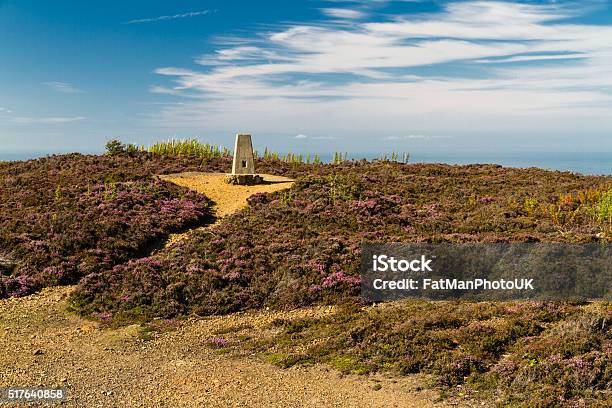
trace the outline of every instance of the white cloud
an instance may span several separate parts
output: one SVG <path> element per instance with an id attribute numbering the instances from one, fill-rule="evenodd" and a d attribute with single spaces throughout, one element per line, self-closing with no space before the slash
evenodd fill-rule
<path id="1" fill-rule="evenodd" d="M 188 128 L 225 129 L 236 127 L 282 133 L 294 127 L 310 134 L 341 132 L 348 134 L 400 134 L 409 128 L 441 133 L 445 130 L 514 131 L 519 128 L 537 131 L 566 130 L 586 119 L 612 130 L 612 92 L 612 74 L 609 68 L 612 64 L 612 26 L 562 22 L 564 18 L 580 16 L 581 10 L 564 6 L 474 1 L 448 4 L 443 12 L 418 16 L 394 16 L 383 22 L 364 22 L 320 24 L 294 24 L 280 31 L 253 36 L 258 40 L 231 44 L 197 60 L 201 70 L 190 70 L 174 67 L 159 68 L 155 72 L 172 80 L 172 85 L 155 87 L 155 91 L 185 96 L 187 103 L 179 106 L 167 106 L 152 114 L 152 120 L 159 126 Z M 465 67 L 478 69 L 479 77 L 464 77 Z M 420 66 L 418 75 L 410 70 Z"/>
<path id="2" fill-rule="evenodd" d="M 308 136 L 303 134 L 299 134 L 295 136 L 294 135 L 294 139 L 307 139 L 308 137 Z"/>
<path id="3" fill-rule="evenodd" d="M 76 117 L 13 117 L 13 122 L 21 124 L 47 124 L 51 125 L 58 124 L 63 124 L 81 121 L 86 119 L 83 117 L 78 116 Z"/>
<path id="4" fill-rule="evenodd" d="M 360 11 L 352 9 L 342 8 L 324 8 L 320 9 L 322 13 L 328 16 L 341 19 L 362 19 L 366 17 L 367 13 Z"/>
<path id="5" fill-rule="evenodd" d="M 53 90 L 58 92 L 71 94 L 82 93 L 83 91 L 81 90 L 69 83 L 56 81 L 53 81 L 49 82 L 44 82 L 43 84 L 47 86 Z"/>
<path id="6" fill-rule="evenodd" d="M 217 12 L 217 10 L 203 10 L 199 11 L 189 12 L 171 15 L 165 15 L 149 18 L 136 19 L 128 21 L 126 24 L 137 24 L 162 21 L 171 20 L 194 17 L 212 14 Z"/>
<path id="7" fill-rule="evenodd" d="M 587 58 L 587 56 L 583 54 L 555 54 L 551 55 L 528 55 L 522 56 L 508 57 L 496 59 L 485 59 L 476 61 L 479 63 L 499 63 L 520 62 L 541 61 L 552 60 L 575 59 Z"/>

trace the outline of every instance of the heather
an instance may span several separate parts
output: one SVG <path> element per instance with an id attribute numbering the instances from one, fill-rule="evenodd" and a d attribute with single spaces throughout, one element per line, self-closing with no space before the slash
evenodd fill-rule
<path id="1" fill-rule="evenodd" d="M 207 222 L 211 216 L 211 202 L 204 196 L 156 179 L 153 175 L 158 172 L 173 171 L 190 166 L 195 169 L 225 165 L 225 163 L 206 163 L 164 158 L 144 155 L 137 157 L 86 156 L 75 154 L 22 162 L 4 163 L 0 169 L 0 297 L 26 295 L 45 286 L 76 283 L 82 276 L 107 269 L 147 253 L 170 233 Z"/>
<path id="2" fill-rule="evenodd" d="M 360 247 L 363 242 L 518 242 L 541 241 L 566 242 L 591 242 L 605 239 L 606 227 L 586 211 L 598 197 L 584 203 L 585 210 L 577 211 L 581 205 L 566 205 L 567 197 L 578 197 L 580 192 L 606 189 L 610 182 L 609 178 L 584 176 L 536 169 L 507 169 L 492 165 L 450 166 L 446 165 L 410 165 L 384 162 L 346 162 L 336 165 L 293 166 L 285 171 L 298 179 L 292 189 L 272 194 L 255 194 L 249 200 L 249 208 L 223 220 L 212 229 L 195 233 L 185 240 L 148 258 L 129 262 L 91 275 L 82 281 L 73 298 L 75 306 L 83 313 L 113 312 L 118 318 L 172 316 L 189 313 L 220 314 L 261 307 L 291 308 L 320 303 L 339 303 L 358 300 Z"/>
<path id="3" fill-rule="evenodd" d="M 67 155 L 26 162 L 0 164 L 0 263 L 3 296 L 21 296 L 46 285 L 79 283 L 71 298 L 71 307 L 81 314 L 114 323 L 188 315 L 213 315 L 266 307 L 286 309 L 318 304 L 337 304 L 336 314 L 306 319 L 276 321 L 265 338 L 252 338 L 248 330 L 207 339 L 207 347 L 262 353 L 273 363 L 286 367 L 298 364 L 327 363 L 343 371 L 362 373 L 385 371 L 401 374 L 433 373 L 442 392 L 454 398 L 484 398 L 502 405 L 548 406 L 605 405 L 610 387 L 612 342 L 609 327 L 611 312 L 609 301 L 590 304 L 531 302 L 445 302 L 409 301 L 371 306 L 363 304 L 359 296 L 360 245 L 367 242 L 608 242 L 612 238 L 609 213 L 612 179 L 536 169 L 513 169 L 492 165 L 405 164 L 386 160 L 372 162 L 337 160 L 335 164 L 308 164 L 299 159 L 283 160 L 269 153 L 258 159 L 258 171 L 296 178 L 291 190 L 251 195 L 248 207 L 163 249 L 160 245 L 170 233 L 208 224 L 211 216 L 210 201 L 203 196 L 157 179 L 155 175 L 189 171 L 228 172 L 232 160 L 217 149 L 185 144 L 176 151 L 148 153 L 113 144 L 113 155 L 97 156 Z"/>
<path id="4" fill-rule="evenodd" d="M 241 353 L 263 353 L 267 360 L 282 367 L 320 363 L 328 364 L 344 372 L 369 373 L 382 370 L 396 374 L 429 373 L 435 375 L 435 384 L 445 397 L 489 400 L 501 406 L 605 406 L 610 400 L 610 385 L 612 381 L 612 337 L 610 331 L 611 308 L 609 303 L 579 304 L 536 302 L 446 302 L 404 301 L 364 308 L 351 307 L 343 308 L 329 316 L 290 320 L 280 319 L 274 322 L 275 330 L 263 338 L 252 338 L 246 329 L 228 340 L 229 347 Z"/>
<path id="5" fill-rule="evenodd" d="M 170 234 L 208 223 L 212 218 L 211 203 L 204 196 L 156 179 L 156 175 L 188 171 L 227 172 L 231 167 L 231 158 L 208 145 L 211 153 L 206 155 L 188 151 L 181 155 L 143 152 L 115 141 L 108 144 L 106 155 L 86 155 L 78 154 L 56 155 L 34 160 L 0 163 L 0 297 L 28 295 L 45 286 L 77 283 L 82 276 L 110 269 L 129 260 L 146 256 Z M 259 164 L 263 171 L 276 169 L 278 174 L 288 174 L 298 165 L 277 161 L 266 162 L 260 159 Z"/>

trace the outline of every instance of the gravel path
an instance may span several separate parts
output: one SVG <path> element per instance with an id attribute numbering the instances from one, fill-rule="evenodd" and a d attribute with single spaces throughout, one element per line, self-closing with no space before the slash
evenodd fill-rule
<path id="1" fill-rule="evenodd" d="M 193 318 L 180 322 L 172 331 L 148 333 L 139 324 L 118 329 L 108 328 L 66 312 L 66 299 L 72 287 L 46 289 L 40 293 L 23 298 L 0 300 L 0 387 L 63 387 L 68 389 L 69 396 L 65 406 L 76 407 L 328 407 L 435 407 L 436 392 L 420 389 L 424 377 L 386 378 L 382 376 L 344 376 L 334 370 L 321 366 L 282 369 L 265 362 L 259 357 L 225 354 L 209 346 L 209 339 L 224 331 L 231 331 L 237 327 L 248 327 L 253 336 L 266 329 L 272 320 L 280 317 L 288 319 L 331 313 L 331 308 L 311 308 L 288 312 L 257 312 L 210 318 Z"/>
<path id="2" fill-rule="evenodd" d="M 224 182 L 225 173 L 207 173 L 188 172 L 158 176 L 163 180 L 203 193 L 215 203 L 214 211 L 217 218 L 217 222 L 222 218 L 235 212 L 247 206 L 247 198 L 258 192 L 266 192 L 270 193 L 290 188 L 293 184 L 293 180 L 285 177 L 265 174 L 259 174 L 263 177 L 265 184 L 250 186 L 231 185 Z M 167 247 L 187 237 L 194 230 L 180 234 L 171 234 L 166 244 Z M 201 229 L 209 228 L 210 224 L 209 226 L 199 228 Z"/>
<path id="3" fill-rule="evenodd" d="M 161 176 L 161 179 L 192 189 L 205 194 L 215 203 L 216 216 L 220 218 L 233 213 L 241 209 L 247 205 L 247 198 L 252 195 L 258 192 L 266 192 L 270 193 L 289 188 L 294 184 L 292 179 L 280 176 L 261 174 L 266 184 L 255 185 L 251 186 L 231 185 L 224 182 L 225 173 L 202 173 L 188 172 Z"/>
<path id="4" fill-rule="evenodd" d="M 431 407 L 444 405 L 435 402 L 437 395 L 434 391 L 421 389 L 426 378 L 419 376 L 388 378 L 381 376 L 346 376 L 322 366 L 282 369 L 267 363 L 259 356 L 239 355 L 210 347 L 210 339 L 223 332 L 232 332 L 241 327 L 248 327 L 250 336 L 259 336 L 269 329 L 271 321 L 280 317 L 287 319 L 333 313 L 333 308 L 310 308 L 287 312 L 264 311 L 209 318 L 192 318 L 179 322 L 171 322 L 172 330 L 149 333 L 144 326 L 134 325 L 117 329 L 105 327 L 96 322 L 83 319 L 66 311 L 66 300 L 73 287 L 47 288 L 40 293 L 23 298 L 0 300 L 0 387 L 59 387 L 68 389 L 68 399 L 62 406 L 79 407 L 361 407 Z M 245 187 L 228 186 L 221 181 L 223 175 L 190 173 L 163 177 L 169 180 L 205 193 L 216 202 L 218 216 L 224 216 L 244 206 L 248 196 L 258 191 L 273 191 L 291 186 L 289 179 L 274 178 L 282 183 Z"/>

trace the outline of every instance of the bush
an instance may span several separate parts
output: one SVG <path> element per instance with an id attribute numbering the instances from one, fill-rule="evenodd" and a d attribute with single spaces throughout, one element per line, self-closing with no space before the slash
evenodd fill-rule
<path id="1" fill-rule="evenodd" d="M 602 195 L 599 201 L 595 205 L 595 216 L 598 222 L 603 223 L 612 224 L 612 190 L 611 190 Z"/>
<path id="2" fill-rule="evenodd" d="M 114 156 L 126 153 L 127 149 L 127 146 L 119 141 L 120 140 L 112 140 L 107 143 L 105 147 L 106 149 L 106 154 L 110 156 Z"/>

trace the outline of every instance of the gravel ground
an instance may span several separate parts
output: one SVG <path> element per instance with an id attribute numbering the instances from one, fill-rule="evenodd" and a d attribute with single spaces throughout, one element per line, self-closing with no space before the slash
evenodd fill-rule
<path id="1" fill-rule="evenodd" d="M 427 378 L 419 376 L 392 378 L 380 376 L 345 376 L 334 370 L 321 366 L 282 369 L 267 363 L 259 356 L 238 355 L 210 347 L 210 339 L 220 332 L 231 332 L 238 327 L 249 327 L 250 335 L 255 336 L 268 329 L 271 321 L 280 317 L 288 319 L 331 313 L 334 309 L 321 307 L 285 312 L 264 311 L 209 318 L 190 318 L 173 324 L 177 326 L 169 331 L 148 333 L 138 324 L 117 329 L 105 327 L 98 323 L 82 319 L 66 311 L 66 299 L 72 287 L 46 289 L 41 293 L 18 299 L 0 300 L 0 387 L 64 387 L 68 389 L 68 400 L 61 405 L 73 407 L 218 407 L 431 407 L 444 405 L 435 403 L 437 392 L 420 389 Z"/>

